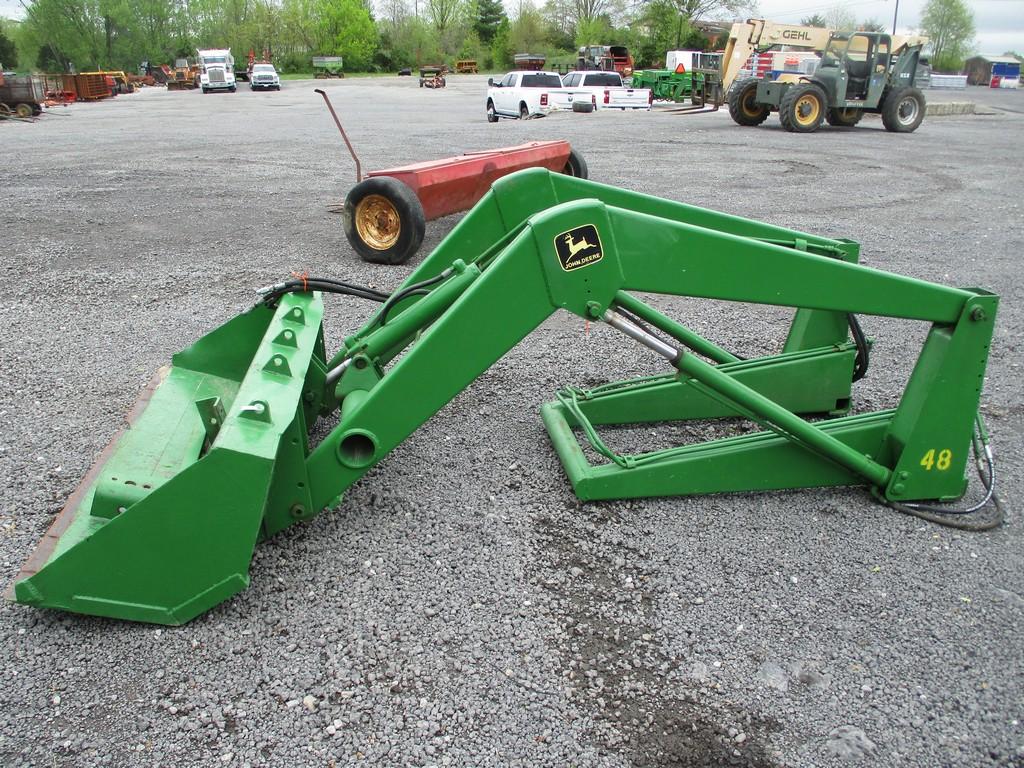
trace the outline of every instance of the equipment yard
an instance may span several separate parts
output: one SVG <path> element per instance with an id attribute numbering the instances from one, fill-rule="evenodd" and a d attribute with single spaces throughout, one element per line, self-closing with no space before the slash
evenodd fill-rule
<path id="1" fill-rule="evenodd" d="M 133 623 L 2 602 L 0 615 L 0 765 L 7 766 L 752 766 L 1024 766 L 1024 514 L 1024 279 L 1024 218 L 1018 184 L 1024 94 L 1014 91 L 925 92 L 929 101 L 976 101 L 986 115 L 929 116 L 913 134 L 890 133 L 870 114 L 858 126 L 789 134 L 773 119 L 756 129 L 736 126 L 725 109 L 706 115 L 605 111 L 488 123 L 483 109 L 487 75 L 450 75 L 443 90 L 392 76 L 283 82 L 281 92 L 220 94 L 146 89 L 41 119 L 0 123 L 0 240 L 3 244 L 0 402 L 5 428 L 0 445 L 0 579 L 6 589 L 157 370 L 177 352 L 257 302 L 254 289 L 299 275 L 350 280 L 391 294 L 449 233 L 461 215 L 436 220 L 409 264 L 389 266 L 363 262 L 350 246 L 335 208 L 355 182 L 354 166 L 315 87 L 326 89 L 365 167 L 382 168 L 532 141 L 567 140 L 585 159 L 592 180 L 821 236 L 857 240 L 863 265 L 948 286 L 987 288 L 1001 297 L 980 404 L 992 441 L 1004 525 L 981 533 L 944 527 L 883 507 L 864 486 L 579 502 L 540 418 L 559 387 L 665 373 L 668 364 L 607 324 L 554 314 L 346 491 L 340 505 L 256 545 L 248 588 L 180 627 Z M 644 299 L 703 336 L 748 358 L 781 352 L 791 309 L 646 294 Z M 926 335 L 926 324 L 861 314 L 862 329 L 874 341 L 867 376 L 853 385 L 853 414 L 896 407 Z M 720 437 L 722 430 L 701 423 L 634 426 L 605 434 L 620 452 Z M 329 355 L 377 309 L 362 299 L 325 294 L 324 329 Z M 501 337 L 509 317 L 497 308 L 477 333 Z M 769 262 L 729 279 L 761 284 L 773 273 Z M 195 565 L 184 556 L 162 578 L 185 581 Z M 984 495 L 970 462 L 968 502 Z M 528 304 L 524 287 L 510 283 L 507 293 Z M 167 547 L 188 546 L 187 530 Z M 322 439 L 338 418 L 314 429 Z"/>

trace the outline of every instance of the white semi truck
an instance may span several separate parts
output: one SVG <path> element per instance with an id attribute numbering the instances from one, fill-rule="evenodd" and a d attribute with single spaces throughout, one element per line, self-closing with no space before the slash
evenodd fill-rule
<path id="1" fill-rule="evenodd" d="M 234 60 L 229 49 L 197 49 L 197 59 L 200 70 L 199 75 L 200 86 L 204 94 L 214 90 L 226 90 L 230 92 L 236 92 L 236 87 L 234 69 Z"/>

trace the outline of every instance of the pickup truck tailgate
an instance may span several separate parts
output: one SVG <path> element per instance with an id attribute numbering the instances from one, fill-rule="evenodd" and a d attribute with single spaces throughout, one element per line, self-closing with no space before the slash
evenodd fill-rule
<path id="1" fill-rule="evenodd" d="M 548 106 L 552 109 L 559 109 L 572 110 L 574 102 L 590 102 L 592 99 L 592 94 L 587 91 L 568 88 L 561 89 L 552 89 L 547 92 L 549 101 Z"/>
<path id="2" fill-rule="evenodd" d="M 650 105 L 650 89 L 610 88 L 601 93 L 597 94 L 599 108 L 647 109 Z"/>

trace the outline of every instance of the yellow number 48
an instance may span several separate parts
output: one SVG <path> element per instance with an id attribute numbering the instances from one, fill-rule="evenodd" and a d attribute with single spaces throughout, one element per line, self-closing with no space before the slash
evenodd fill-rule
<path id="1" fill-rule="evenodd" d="M 935 449 L 929 449 L 919 463 L 928 471 L 934 468 L 940 471 L 948 470 L 951 464 L 952 458 L 952 452 L 948 449 L 943 449 L 937 452 Z"/>

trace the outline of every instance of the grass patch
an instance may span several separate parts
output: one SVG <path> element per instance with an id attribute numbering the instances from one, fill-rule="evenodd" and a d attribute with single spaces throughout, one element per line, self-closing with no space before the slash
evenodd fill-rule
<path id="1" fill-rule="evenodd" d="M 281 73 L 279 77 L 283 80 L 299 80 L 314 79 L 314 72 L 297 72 Z M 356 73 L 345 73 L 344 79 L 361 78 L 384 76 L 390 73 L 355 72 Z M 337 78 L 329 78 L 332 79 L 339 79 Z"/>

